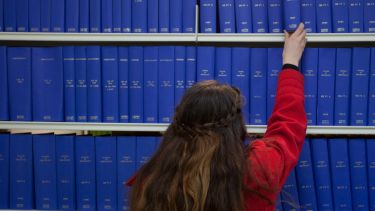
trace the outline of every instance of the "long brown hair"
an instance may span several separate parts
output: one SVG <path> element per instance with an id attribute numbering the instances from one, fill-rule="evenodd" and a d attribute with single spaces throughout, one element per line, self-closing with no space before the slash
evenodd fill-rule
<path id="1" fill-rule="evenodd" d="M 164 135 L 161 145 L 153 157 L 139 171 L 131 195 L 131 211 L 201 211 L 205 210 L 226 211 L 237 211 L 244 210 L 243 187 L 242 183 L 244 170 L 247 166 L 244 143 L 246 135 L 246 131 L 241 110 L 243 102 L 240 93 L 236 88 L 213 81 L 204 81 L 197 84 L 187 90 L 176 110 L 173 121 Z"/>

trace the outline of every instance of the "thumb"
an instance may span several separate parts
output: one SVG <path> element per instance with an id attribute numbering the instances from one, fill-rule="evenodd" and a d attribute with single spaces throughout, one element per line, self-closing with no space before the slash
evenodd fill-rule
<path id="1" fill-rule="evenodd" d="M 289 38 L 290 36 L 290 35 L 285 29 L 284 31 L 284 35 L 285 39 Z"/>

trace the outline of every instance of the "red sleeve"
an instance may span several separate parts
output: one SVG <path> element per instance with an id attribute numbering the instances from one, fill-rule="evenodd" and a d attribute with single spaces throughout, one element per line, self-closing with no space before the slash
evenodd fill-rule
<path id="1" fill-rule="evenodd" d="M 264 138 L 259 140 L 252 142 L 248 156 L 249 162 L 249 173 L 256 179 L 245 178 L 245 183 L 250 188 L 265 196 L 270 200 L 274 201 L 279 191 L 285 182 L 292 168 L 297 164 L 299 155 L 305 138 L 307 122 L 304 107 L 304 88 L 303 75 L 298 71 L 287 68 L 281 71 L 278 81 L 274 110 L 269 120 L 267 129 Z"/>

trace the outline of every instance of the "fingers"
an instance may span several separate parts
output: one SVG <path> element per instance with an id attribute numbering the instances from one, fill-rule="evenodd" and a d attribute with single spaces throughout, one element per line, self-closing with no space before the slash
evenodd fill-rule
<path id="1" fill-rule="evenodd" d="M 304 30 L 304 24 L 301 22 L 298 26 L 294 33 L 293 32 L 292 36 L 299 36 Z"/>
<path id="2" fill-rule="evenodd" d="M 285 29 L 284 31 L 284 35 L 285 39 L 289 38 L 290 36 L 290 35 Z"/>

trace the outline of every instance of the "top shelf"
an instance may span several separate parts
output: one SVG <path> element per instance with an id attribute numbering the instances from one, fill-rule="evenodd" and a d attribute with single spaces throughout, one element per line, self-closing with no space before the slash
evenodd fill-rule
<path id="1" fill-rule="evenodd" d="M 248 43 L 256 42 L 273 43 L 282 43 L 284 40 L 283 34 L 274 34 L 270 33 L 264 34 L 260 33 L 244 34 L 227 34 L 223 33 L 211 34 L 177 33 L 176 34 L 166 33 L 116 33 L 35 33 L 29 32 L 25 33 L 19 32 L 0 32 L 0 41 L 7 42 L 21 41 L 24 42 L 67 42 L 80 43 L 101 42 L 105 43 L 122 42 L 126 43 L 129 42 L 141 42 L 150 43 L 159 42 L 163 43 L 172 42 L 188 42 L 192 43 L 213 42 L 222 42 L 237 43 L 241 42 Z M 309 43 L 316 43 L 339 42 L 343 43 L 348 42 L 375 42 L 375 33 L 312 33 L 307 35 L 307 39 Z"/>

